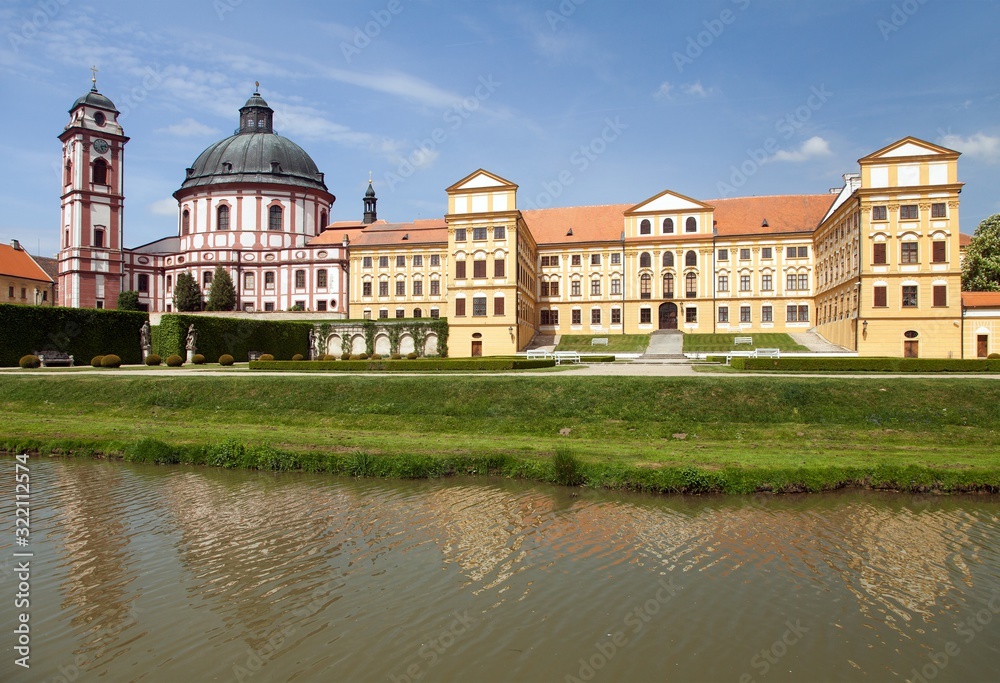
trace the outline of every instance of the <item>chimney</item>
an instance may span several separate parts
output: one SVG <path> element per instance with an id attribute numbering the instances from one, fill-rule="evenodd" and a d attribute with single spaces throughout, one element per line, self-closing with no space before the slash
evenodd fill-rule
<path id="1" fill-rule="evenodd" d="M 21 247 L 18 239 L 12 239 L 10 245 L 13 249 L 20 251 Z"/>

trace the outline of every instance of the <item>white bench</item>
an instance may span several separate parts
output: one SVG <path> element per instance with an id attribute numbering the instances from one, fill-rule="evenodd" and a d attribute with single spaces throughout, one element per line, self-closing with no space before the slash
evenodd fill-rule
<path id="1" fill-rule="evenodd" d="M 730 351 L 726 352 L 726 359 L 725 363 L 728 367 L 733 357 L 756 357 L 756 351 L 751 350 L 749 351 Z"/>
<path id="2" fill-rule="evenodd" d="M 755 357 L 780 358 L 780 348 L 756 348 L 755 351 Z"/>
<path id="3" fill-rule="evenodd" d="M 608 338 L 593 338 L 591 342 L 592 346 L 602 345 L 607 346 L 608 344 Z"/>
<path id="4" fill-rule="evenodd" d="M 531 349 L 526 351 L 526 355 L 528 359 L 547 359 L 552 358 L 552 353 L 543 349 Z"/>
<path id="5" fill-rule="evenodd" d="M 581 363 L 581 357 L 578 351 L 556 351 L 553 355 L 556 365 L 559 365 L 563 362 Z"/>
<path id="6" fill-rule="evenodd" d="M 734 340 L 734 345 L 743 345 L 741 344 L 749 345 L 753 345 L 753 338 L 749 336 L 737 336 Z"/>
<path id="7" fill-rule="evenodd" d="M 71 367 L 75 366 L 74 356 L 64 352 L 54 351 L 49 351 L 45 352 L 34 352 L 39 359 L 41 367 L 49 367 L 57 365 L 63 365 Z"/>

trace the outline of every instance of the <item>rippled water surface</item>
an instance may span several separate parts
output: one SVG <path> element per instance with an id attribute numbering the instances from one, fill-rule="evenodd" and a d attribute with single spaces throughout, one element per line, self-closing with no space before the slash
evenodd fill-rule
<path id="1" fill-rule="evenodd" d="M 998 497 L 932 497 L 855 492 L 803 497 L 661 498 L 581 491 L 504 481 L 464 480 L 405 482 L 357 481 L 310 475 L 236 472 L 32 458 L 32 668 L 27 674 L 13 666 L 12 637 L 5 634 L 0 680 L 158 681 L 743 681 L 995 681 L 1000 679 L 1000 503 Z M 5 591 L 0 607 L 6 634 L 15 619 L 11 565 L 12 497 L 3 500 L 8 532 L 0 542 Z"/>

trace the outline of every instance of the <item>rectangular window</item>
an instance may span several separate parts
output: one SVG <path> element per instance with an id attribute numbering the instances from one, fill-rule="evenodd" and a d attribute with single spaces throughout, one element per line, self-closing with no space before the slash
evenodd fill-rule
<path id="1" fill-rule="evenodd" d="M 264 277 L 265 289 L 269 290 L 274 289 L 275 285 L 275 276 L 274 272 L 265 272 Z"/>
<path id="2" fill-rule="evenodd" d="M 423 296 L 422 285 L 422 280 L 418 279 L 414 279 L 412 286 L 413 292 L 413 296 Z"/>
<path id="3" fill-rule="evenodd" d="M 651 308 L 641 308 L 640 311 L 640 324 L 651 324 Z"/>
<path id="4" fill-rule="evenodd" d="M 363 296 L 368 297 L 372 296 L 372 282 L 362 282 L 363 290 Z"/>
<path id="5" fill-rule="evenodd" d="M 435 279 L 430 281 L 430 296 L 440 296 L 440 280 Z"/>
<path id="6" fill-rule="evenodd" d="M 798 278 L 798 290 L 804 291 L 809 289 L 809 278 L 808 274 L 799 274 L 797 280 Z"/>
<path id="7" fill-rule="evenodd" d="M 918 307 L 917 292 L 917 286 L 902 286 L 902 307 Z"/>
<path id="8" fill-rule="evenodd" d="M 487 266 L 487 262 L 484 260 L 474 260 L 473 276 L 474 278 L 481 279 L 486 278 Z"/>
<path id="9" fill-rule="evenodd" d="M 555 256 L 541 256 L 541 266 L 546 267 L 558 267 L 559 263 L 559 256 L 553 255 Z"/>
<path id="10" fill-rule="evenodd" d="M 728 249 L 718 249 L 718 261 L 728 261 Z"/>
<path id="11" fill-rule="evenodd" d="M 915 220 L 919 218 L 918 205 L 914 204 L 900 205 L 900 220 Z"/>
<path id="12" fill-rule="evenodd" d="M 495 258 L 494 261 L 494 278 L 501 278 L 505 277 L 505 259 Z"/>
<path id="13" fill-rule="evenodd" d="M 559 296 L 559 281 L 554 281 L 550 283 L 550 296 L 555 297 Z"/>
<path id="14" fill-rule="evenodd" d="M 794 274 L 786 274 L 786 290 L 792 291 L 797 289 L 797 276 Z"/>
<path id="15" fill-rule="evenodd" d="M 578 255 L 572 255 L 571 258 L 571 266 L 581 266 L 581 260 L 582 262 L 581 255 L 576 254 Z"/>
<path id="16" fill-rule="evenodd" d="M 265 312 L 273 312 L 275 308 L 275 304 L 272 302 L 267 302 L 264 304 L 264 308 Z"/>
<path id="17" fill-rule="evenodd" d="M 455 275 L 456 279 L 466 279 L 466 261 L 456 261 L 455 266 Z"/>
<path id="18" fill-rule="evenodd" d="M 903 242 L 901 245 L 901 263 L 906 264 L 914 264 L 918 263 L 918 246 L 917 242 Z"/>
<path id="19" fill-rule="evenodd" d="M 494 297 L 494 316 L 501 316 L 505 315 L 505 297 Z"/>
<path id="20" fill-rule="evenodd" d="M 763 274 L 762 277 L 762 282 L 761 287 L 762 291 L 773 291 L 772 274 Z"/>
<path id="21" fill-rule="evenodd" d="M 751 323 L 751 306 L 740 306 L 740 323 Z"/>
<path id="22" fill-rule="evenodd" d="M 687 308 L 685 311 L 685 319 L 687 323 L 697 323 L 697 308 Z"/>
<path id="23" fill-rule="evenodd" d="M 550 313 L 550 324 L 555 325 L 559 324 L 559 310 L 552 310 L 548 313 Z"/>
<path id="24" fill-rule="evenodd" d="M 440 255 L 436 254 L 432 254 L 430 258 L 430 263 L 431 267 L 440 267 L 441 264 Z"/>
<path id="25" fill-rule="evenodd" d="M 487 228 L 483 227 L 472 228 L 473 240 L 482 241 L 487 239 Z"/>
<path id="26" fill-rule="evenodd" d="M 486 297 L 473 297 L 473 316 L 478 317 L 485 317 L 487 314 L 487 301 Z"/>
<path id="27" fill-rule="evenodd" d="M 422 255 L 414 255 L 412 258 L 412 266 L 415 268 L 419 268 L 423 266 L 423 262 Z"/>
<path id="28" fill-rule="evenodd" d="M 873 307 L 887 307 L 887 288 L 883 286 L 877 286 L 873 288 Z"/>
<path id="29" fill-rule="evenodd" d="M 405 256 L 403 255 L 399 255 L 397 256 L 396 257 L 396 267 L 399 268 L 405 268 Z"/>
<path id="30" fill-rule="evenodd" d="M 380 281 L 379 284 L 379 296 L 382 297 L 388 296 L 389 289 L 389 285 L 388 281 Z"/>
<path id="31" fill-rule="evenodd" d="M 772 247 L 763 247 L 761 250 L 761 259 L 772 259 L 773 257 Z"/>
<path id="32" fill-rule="evenodd" d="M 651 298 L 651 278 L 647 276 L 643 276 L 640 281 L 640 298 L 647 299 Z"/>
<path id="33" fill-rule="evenodd" d="M 944 285 L 933 285 L 933 306 L 938 307 L 947 307 L 947 287 Z"/>
<path id="34" fill-rule="evenodd" d="M 786 305 L 786 322 L 797 322 L 797 305 Z"/>
<path id="35" fill-rule="evenodd" d="M 440 317 L 440 312 L 438 308 L 432 308 L 430 312 L 430 316 L 432 319 L 436 319 Z"/>
<path id="36" fill-rule="evenodd" d="M 591 320 L 591 325 L 601 325 L 601 320 L 602 314 L 601 309 L 597 308 L 592 309 Z"/>
<path id="37" fill-rule="evenodd" d="M 167 275 L 166 280 L 166 287 L 168 291 L 172 290 L 173 279 L 172 275 Z M 11 289 L 10 296 L 13 297 L 13 289 Z M 251 273 L 247 275 L 252 275 Z M 251 281 L 252 283 L 252 278 Z"/>
<path id="38" fill-rule="evenodd" d="M 581 287 L 579 281 L 571 281 L 571 296 L 581 296 Z"/>
<path id="39" fill-rule="evenodd" d="M 455 300 L 455 307 L 456 317 L 464 317 L 466 313 L 466 303 L 464 298 L 459 298 Z"/>
<path id="40" fill-rule="evenodd" d="M 801 246 L 797 248 L 797 256 L 800 258 L 808 258 L 808 246 Z"/>
<path id="41" fill-rule="evenodd" d="M 808 305 L 799 305 L 798 308 L 798 321 L 801 323 L 808 323 L 810 318 L 809 313 L 809 309 Z"/>
<path id="42" fill-rule="evenodd" d="M 616 252 L 611 254 L 611 265 L 620 265 L 621 261 L 621 254 Z"/>
<path id="43" fill-rule="evenodd" d="M 549 297 L 549 282 L 544 281 L 540 283 L 540 296 L 545 297 Z"/>
<path id="44" fill-rule="evenodd" d="M 506 239 L 505 232 L 505 226 L 496 226 L 493 228 L 494 236 L 494 240 L 502 240 Z"/>
<path id="45" fill-rule="evenodd" d="M 457 228 L 455 231 L 455 242 L 465 242 L 467 238 L 466 237 L 466 229 L 462 228 Z"/>
<path id="46" fill-rule="evenodd" d="M 362 267 L 370 269 L 372 266 L 372 257 L 368 256 L 366 256 L 362 258 Z"/>
<path id="47" fill-rule="evenodd" d="M 255 286 L 255 277 L 254 273 L 244 273 L 244 289 L 253 290 Z"/>
<path id="48" fill-rule="evenodd" d="M 388 268 L 388 256 L 380 256 L 378 262 L 379 268 Z"/>
<path id="49" fill-rule="evenodd" d="M 761 320 L 768 323 L 773 322 L 773 309 L 771 305 L 762 306 L 761 313 Z"/>
<path id="50" fill-rule="evenodd" d="M 405 309 L 400 308 L 396 308 L 398 309 L 395 309 L 395 316 L 398 320 L 405 317 Z"/>
<path id="51" fill-rule="evenodd" d="M 946 242 L 942 240 L 937 240 L 932 243 L 932 259 L 934 263 L 941 263 L 946 261 Z"/>
<path id="52" fill-rule="evenodd" d="M 872 221 L 887 221 L 887 207 L 883 205 L 884 206 L 872 206 Z"/>
<path id="53" fill-rule="evenodd" d="M 599 279 L 595 279 L 591 281 L 591 296 L 600 296 L 601 290 L 601 283 Z"/>
<path id="54" fill-rule="evenodd" d="M 617 278 L 611 279 L 611 295 L 621 295 L 621 281 Z"/>
<path id="55" fill-rule="evenodd" d="M 728 276 L 718 276 L 718 291 L 725 292 L 729 290 Z"/>
<path id="56" fill-rule="evenodd" d="M 379 309 L 379 316 L 378 314 L 379 319 L 388 319 L 388 309 Z"/>
<path id="57" fill-rule="evenodd" d="M 720 306 L 718 309 L 718 323 L 728 323 L 729 318 L 728 311 L 728 306 Z"/>
<path id="58" fill-rule="evenodd" d="M 405 280 L 397 280 L 395 284 L 395 296 L 405 296 Z"/>
<path id="59" fill-rule="evenodd" d="M 590 264 L 593 266 L 601 266 L 601 254 L 591 254 L 590 259 Z"/>
<path id="60" fill-rule="evenodd" d="M 750 260 L 750 253 L 751 253 L 749 248 L 740 248 L 740 260 Z"/>
<path id="61" fill-rule="evenodd" d="M 946 204 L 942 202 L 943 203 L 932 203 L 931 208 L 931 218 L 946 218 Z"/>
<path id="62" fill-rule="evenodd" d="M 328 274 L 326 269 L 321 269 L 317 271 L 317 288 L 326 288 L 328 285 Z"/>
<path id="63" fill-rule="evenodd" d="M 884 243 L 875 243 L 873 246 L 873 264 L 887 264 L 887 245 Z"/>
<path id="64" fill-rule="evenodd" d="M 203 286 L 206 288 L 210 286 L 213 280 L 213 272 L 209 271 L 203 272 Z M 296 286 L 301 286 L 298 285 L 299 277 L 300 272 L 303 279 L 301 287 L 305 287 L 304 280 L 304 271 L 296 271 Z M 23 295 L 23 289 L 22 291 L 22 297 Z"/>
<path id="65" fill-rule="evenodd" d="M 575 309 L 571 311 L 571 325 L 578 325 L 582 324 L 582 315 L 580 309 Z"/>
<path id="66" fill-rule="evenodd" d="M 549 311 L 550 310 L 544 309 L 540 311 L 540 325 L 546 326 L 550 324 Z"/>
<path id="67" fill-rule="evenodd" d="M 747 274 L 748 275 L 740 275 L 740 291 L 750 291 L 751 287 L 751 276 Z"/>
<path id="68" fill-rule="evenodd" d="M 621 325 L 621 309 L 613 308 L 611 311 L 611 325 Z"/>
<path id="69" fill-rule="evenodd" d="M 148 292 L 149 286 L 149 276 L 146 274 L 139 274 L 137 278 L 137 291 L 145 293 Z"/>

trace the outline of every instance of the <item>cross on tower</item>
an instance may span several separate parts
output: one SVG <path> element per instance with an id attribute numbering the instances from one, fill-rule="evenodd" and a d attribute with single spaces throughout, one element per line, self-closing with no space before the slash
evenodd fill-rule
<path id="1" fill-rule="evenodd" d="M 92 75 L 92 90 L 96 91 L 96 77 L 99 69 L 95 65 L 91 67 Z"/>

